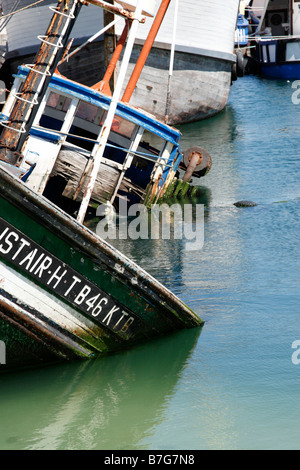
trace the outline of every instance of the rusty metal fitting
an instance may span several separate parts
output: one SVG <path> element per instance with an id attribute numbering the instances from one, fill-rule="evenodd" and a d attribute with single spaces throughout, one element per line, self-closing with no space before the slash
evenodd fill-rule
<path id="1" fill-rule="evenodd" d="M 188 158 L 190 162 L 193 158 L 194 160 L 194 157 L 198 156 L 198 160 L 197 161 L 196 166 L 201 164 L 201 163 L 203 159 L 204 158 L 202 153 L 199 151 L 192 151 L 189 156 Z"/>
<path id="2" fill-rule="evenodd" d="M 191 178 L 191 176 L 200 177 L 204 176 L 205 174 L 209 172 L 212 165 L 212 161 L 210 156 L 206 150 L 200 147 L 196 146 L 190 148 L 183 153 L 183 163 L 186 169 L 186 173 L 184 177 L 184 181 L 189 181 Z"/>
<path id="3" fill-rule="evenodd" d="M 0 160 L 15 166 L 18 167 L 19 167 L 23 158 L 23 155 L 20 153 L 16 151 L 12 151 L 12 150 L 6 147 L 4 148 L 3 146 L 2 151 L 1 153 L 0 151 Z"/>

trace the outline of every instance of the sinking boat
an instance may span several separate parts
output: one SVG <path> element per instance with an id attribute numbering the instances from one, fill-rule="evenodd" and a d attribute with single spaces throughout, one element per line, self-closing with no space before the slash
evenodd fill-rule
<path id="1" fill-rule="evenodd" d="M 267 78 L 282 79 L 300 79 L 300 15 L 299 2 L 296 0 L 254 0 L 249 3 L 248 14 L 252 31 L 249 38 L 251 46 L 250 52 L 250 56 L 254 63 L 253 71 Z"/>
<path id="2" fill-rule="evenodd" d="M 183 180 L 188 183 L 187 175 L 202 178 L 210 169 L 212 164 L 210 156 L 203 148 L 195 147 L 182 151 L 180 147 L 180 132 L 161 121 L 152 115 L 119 99 L 124 81 L 129 89 L 134 88 L 137 82 L 136 74 L 132 74 L 127 83 L 127 66 L 123 68 L 118 87 L 112 97 L 109 84 L 121 54 L 124 50 L 129 31 L 128 19 L 124 26 L 124 30 L 102 80 L 90 87 L 80 84 L 61 75 L 56 66 L 55 73 L 49 76 L 42 62 L 46 57 L 44 52 L 42 57 L 37 55 L 39 61 L 34 70 L 32 64 L 20 66 L 14 80 L 10 94 L 0 114 L 0 119 L 6 130 L 3 137 L 3 145 L 18 138 L 18 148 L 22 153 L 22 158 L 15 152 L 2 158 L 2 167 L 8 164 L 17 165 L 19 174 L 26 175 L 27 186 L 40 194 L 45 194 L 53 202 L 66 198 L 76 201 L 81 200 L 85 194 L 86 183 L 91 179 L 85 200 L 91 199 L 98 204 L 107 203 L 118 206 L 119 199 L 124 198 L 131 203 L 142 202 L 146 207 L 162 198 L 170 186 L 176 182 L 179 169 L 186 171 Z M 103 5 L 114 13 L 122 11 L 122 7 L 114 7 L 99 0 L 93 0 L 91 3 Z M 11 130 L 8 124 L 9 116 L 13 116 L 18 113 L 17 130 Z M 33 93 L 38 81 L 41 87 L 47 81 L 47 85 L 43 93 Z M 144 53 L 138 70 L 141 71 L 147 58 Z M 19 117 L 30 112 L 27 123 Z M 44 37 L 39 36 L 41 41 L 45 41 Z M 161 8 L 165 11 L 164 1 Z M 144 47 L 150 47 L 147 41 Z M 23 87 L 23 96 L 19 92 Z M 105 138 L 105 147 L 101 144 Z"/>
<path id="3" fill-rule="evenodd" d="M 236 56 L 234 52 L 234 37 L 238 12 L 239 0 L 172 0 L 168 0 L 166 13 L 142 73 L 131 98 L 131 104 L 138 106 L 171 125 L 201 120 L 215 115 L 224 109 L 228 101 L 232 80 L 232 70 L 236 63 Z M 105 68 L 104 59 L 110 52 L 113 31 L 118 39 L 122 33 L 122 23 L 116 23 L 105 33 L 101 34 L 101 29 L 111 21 L 91 4 L 83 13 L 72 33 L 74 40 L 72 47 L 73 52 L 81 45 L 87 45 L 61 66 L 62 73 L 67 74 L 73 79 L 89 86 L 96 82 L 100 71 Z M 48 5 L 53 4 L 53 0 L 45 0 L 29 9 L 23 9 L 29 4 L 28 0 L 18 0 L 20 12 L 6 19 L 7 23 L 8 52 L 6 56 L 7 64 L 12 73 L 16 73 L 17 67 L 25 61 L 30 61 L 38 46 L 39 25 L 47 25 L 49 12 Z M 128 75 L 132 73 L 137 58 L 147 36 L 151 31 L 151 20 L 139 30 L 131 61 L 128 68 Z M 2 0 L 4 13 L 9 15 L 13 6 L 10 0 Z M 38 15 L 39 21 L 34 20 Z"/>
<path id="4" fill-rule="evenodd" d="M 7 361 L 28 363 L 50 361 L 57 359 L 91 358 L 106 353 L 130 347 L 139 342 L 180 329 L 202 326 L 203 322 L 190 308 L 142 269 L 83 225 L 90 202 L 95 198 L 95 186 L 103 187 L 102 179 L 97 183 L 99 172 L 108 180 L 114 175 L 114 183 L 100 199 L 110 201 L 124 184 L 123 190 L 130 200 L 132 194 L 140 200 L 156 200 L 162 189 L 173 177 L 180 160 L 179 132 L 160 122 L 145 113 L 119 101 L 118 94 L 122 86 L 122 78 L 111 98 L 54 73 L 71 29 L 82 7 L 80 0 L 65 0 L 52 7 L 53 16 L 33 64 L 28 64 L 20 69 L 1 116 L 2 133 L 0 141 L 0 337 L 7 345 Z M 151 2 L 140 0 L 133 11 L 97 0 L 99 7 L 113 9 L 114 13 L 124 18 L 129 30 L 120 77 L 125 74 L 139 23 L 146 20 L 145 15 L 151 14 Z M 82 168 L 76 163 L 77 180 L 68 189 L 63 168 L 67 167 L 76 155 L 84 164 Z M 130 181 L 130 191 L 124 183 L 125 172 L 135 159 L 133 174 L 140 173 L 144 183 L 137 188 L 134 179 Z M 62 208 L 61 202 L 67 189 L 69 199 L 79 202 L 77 217 Z M 151 132 L 159 142 L 159 147 L 151 141 Z M 142 139 L 145 132 L 149 135 L 145 144 Z"/>

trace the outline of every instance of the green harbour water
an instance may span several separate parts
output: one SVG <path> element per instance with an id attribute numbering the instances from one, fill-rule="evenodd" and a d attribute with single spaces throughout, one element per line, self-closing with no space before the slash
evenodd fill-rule
<path id="1" fill-rule="evenodd" d="M 205 322 L 204 328 L 182 331 L 120 353 L 90 361 L 58 365 L 0 375 L 0 450 L 162 450 L 300 449 L 300 365 L 293 344 L 300 339 L 300 108 L 291 101 L 294 91 L 290 82 L 266 80 L 250 76 L 234 82 L 227 107 L 221 114 L 206 121 L 181 126 L 183 149 L 196 145 L 203 147 L 210 153 L 213 163 L 211 172 L 198 182 L 194 179 L 193 184 L 201 185 L 201 194 L 194 204 L 205 204 L 204 247 L 198 250 L 186 250 L 184 240 L 111 240 L 111 243 L 139 264 L 188 304 Z M 238 208 L 233 204 L 241 199 L 257 202 L 256 207 Z"/>

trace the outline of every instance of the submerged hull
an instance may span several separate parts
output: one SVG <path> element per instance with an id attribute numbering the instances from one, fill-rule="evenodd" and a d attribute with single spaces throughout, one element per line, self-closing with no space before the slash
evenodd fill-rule
<path id="1" fill-rule="evenodd" d="M 2 170 L 0 177 L 0 326 L 1 341 L 7 342 L 7 366 L 28 365 L 56 360 L 71 360 L 77 358 L 90 358 L 130 347 L 137 343 L 180 329 L 202 326 L 203 322 L 181 301 L 148 274 L 91 232 L 44 199 L 28 189 L 18 181 Z"/>

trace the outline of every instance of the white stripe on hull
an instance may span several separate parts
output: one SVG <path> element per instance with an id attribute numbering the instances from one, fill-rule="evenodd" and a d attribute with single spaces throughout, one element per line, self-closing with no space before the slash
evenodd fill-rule
<path id="1" fill-rule="evenodd" d="M 0 263 L 0 288 L 18 300 L 16 301 L 16 305 L 27 306 L 35 310 L 55 324 L 72 334 L 79 337 L 83 336 L 85 341 L 93 345 L 95 337 L 97 332 L 103 336 L 103 330 L 90 321 L 86 317 L 84 318 L 74 309 L 61 301 L 49 293 L 45 291 L 34 283 L 1 262 Z M 28 316 L 44 326 L 46 324 L 28 311 Z"/>

